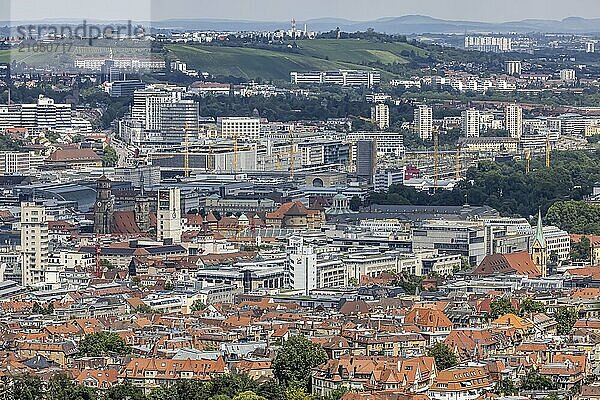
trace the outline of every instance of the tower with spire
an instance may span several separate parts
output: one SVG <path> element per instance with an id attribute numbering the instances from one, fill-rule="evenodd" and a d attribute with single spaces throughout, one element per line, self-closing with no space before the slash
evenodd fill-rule
<path id="1" fill-rule="evenodd" d="M 542 277 L 546 277 L 547 275 L 548 254 L 547 247 L 543 231 L 543 226 L 542 222 L 541 209 L 538 212 L 538 219 L 535 234 L 534 241 L 531 250 L 531 256 L 534 263 L 539 270 Z"/>

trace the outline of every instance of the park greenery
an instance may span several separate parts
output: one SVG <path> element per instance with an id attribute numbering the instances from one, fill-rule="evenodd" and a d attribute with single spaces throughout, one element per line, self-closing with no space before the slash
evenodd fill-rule
<path id="1" fill-rule="evenodd" d="M 552 162 L 550 168 L 546 168 L 542 159 L 538 158 L 532 160 L 530 173 L 526 174 L 524 161 L 516 160 L 502 163 L 491 161 L 482 161 L 475 167 L 469 169 L 465 180 L 461 181 L 453 191 L 439 191 L 434 194 L 427 192 L 419 192 L 414 189 L 400 185 L 392 185 L 387 192 L 378 192 L 372 193 L 368 202 L 372 204 L 423 205 L 433 206 L 470 204 L 476 206 L 486 205 L 494 208 L 504 215 L 531 218 L 541 209 L 544 214 L 553 204 L 563 201 L 581 201 L 592 192 L 593 184 L 600 180 L 600 170 L 596 167 L 600 162 L 600 151 L 556 151 L 551 153 Z M 590 234 L 598 231 L 600 227 L 593 224 L 574 224 L 581 218 L 576 212 L 570 214 L 570 218 L 555 218 L 555 212 L 548 214 L 548 222 L 555 224 L 562 229 L 567 229 L 573 226 L 582 227 L 578 233 Z"/>

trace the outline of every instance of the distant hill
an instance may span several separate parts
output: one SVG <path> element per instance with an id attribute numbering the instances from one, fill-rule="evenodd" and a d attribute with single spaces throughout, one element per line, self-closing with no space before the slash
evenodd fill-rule
<path id="1" fill-rule="evenodd" d="M 232 47 L 205 45 L 194 45 L 174 44 L 166 46 L 171 56 L 186 62 L 190 68 L 219 75 L 229 75 L 249 79 L 253 79 L 258 77 L 269 80 L 289 80 L 290 72 L 296 71 L 324 70 L 345 68 L 356 69 L 367 69 L 366 62 L 378 62 L 389 65 L 407 63 L 411 55 L 416 54 L 425 55 L 425 51 L 415 46 L 405 43 L 376 43 L 363 40 L 319 40 L 297 41 L 298 47 L 294 52 L 260 49 L 241 47 Z"/>
<path id="2" fill-rule="evenodd" d="M 323 18 L 297 22 L 297 26 L 302 29 L 305 23 L 311 31 L 329 31 L 338 27 L 345 31 L 363 31 L 371 27 L 379 32 L 394 34 L 448 33 L 483 32 L 505 33 L 515 32 L 596 33 L 600 33 L 600 19 L 588 19 L 580 17 L 571 17 L 559 20 L 530 19 L 500 23 L 492 23 L 473 21 L 457 21 L 440 19 L 419 15 L 409 15 L 397 17 L 386 17 L 371 21 L 353 21 L 336 18 Z M 275 21 L 267 22 L 215 19 L 192 19 L 186 20 L 178 19 L 153 22 L 153 27 L 167 29 L 195 29 L 218 30 L 264 30 L 287 29 L 291 24 L 286 21 Z"/>

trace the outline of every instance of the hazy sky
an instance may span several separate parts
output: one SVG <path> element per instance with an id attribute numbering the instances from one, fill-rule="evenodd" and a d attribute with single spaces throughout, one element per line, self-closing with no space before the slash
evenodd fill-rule
<path id="1" fill-rule="evenodd" d="M 151 16 L 155 20 L 175 18 L 209 18 L 240 19 L 270 21 L 286 21 L 294 18 L 300 21 L 305 19 L 329 17 L 337 17 L 355 20 L 368 20 L 389 16 L 397 16 L 409 14 L 419 14 L 448 19 L 491 21 L 497 22 L 530 18 L 559 19 L 570 16 L 582 16 L 588 18 L 600 17 L 600 0 L 389 0 L 0 0 L 5 6 L 9 1 L 11 5 L 11 20 L 58 18 L 147 19 Z M 0 5 L 0 13 L 7 13 L 2 10 Z M 7 19 L 0 15 L 0 20 Z"/>

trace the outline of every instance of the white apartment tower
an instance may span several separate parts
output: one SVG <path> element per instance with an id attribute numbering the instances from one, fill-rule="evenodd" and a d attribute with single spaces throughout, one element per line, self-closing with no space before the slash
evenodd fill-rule
<path id="1" fill-rule="evenodd" d="M 509 75 L 521 75 L 522 71 L 522 62 L 520 61 L 510 60 L 505 62 L 505 72 Z"/>
<path id="2" fill-rule="evenodd" d="M 505 129 L 509 132 L 510 137 L 515 138 L 521 138 L 523 129 L 522 108 L 516 104 L 511 104 L 506 106 L 505 113 Z"/>
<path id="3" fill-rule="evenodd" d="M 26 287 L 30 287 L 36 284 L 44 283 L 46 270 L 48 262 L 48 224 L 46 212 L 44 207 L 34 202 L 23 202 L 21 205 L 21 217 L 20 221 L 21 235 L 21 257 L 22 285 Z"/>
<path id="4" fill-rule="evenodd" d="M 389 108 L 386 104 L 382 103 L 378 103 L 371 108 L 371 118 L 374 124 L 381 130 L 387 129 L 390 125 L 390 121 Z"/>
<path id="5" fill-rule="evenodd" d="M 560 72 L 560 80 L 566 82 L 574 82 L 576 79 L 576 71 L 573 69 L 562 69 Z"/>
<path id="6" fill-rule="evenodd" d="M 413 122 L 415 131 L 418 133 L 419 137 L 423 140 L 431 140 L 433 136 L 433 117 L 432 108 L 428 106 L 424 105 L 418 105 L 414 111 L 414 120 Z"/>
<path id="7" fill-rule="evenodd" d="M 464 136 L 468 138 L 473 137 L 480 137 L 480 112 L 476 109 L 472 108 L 466 110 L 462 112 L 462 127 Z"/>
<path id="8" fill-rule="evenodd" d="M 304 239 L 299 236 L 293 236 L 288 239 L 288 260 L 287 271 L 290 289 L 302 291 L 304 295 L 309 295 L 311 291 L 317 288 L 317 256 L 314 247 L 304 243 Z"/>
<path id="9" fill-rule="evenodd" d="M 160 189 L 158 192 L 157 219 L 157 238 L 159 241 L 172 240 L 173 243 L 181 243 L 182 228 L 180 190 L 179 188 L 172 188 L 168 189 Z"/>

